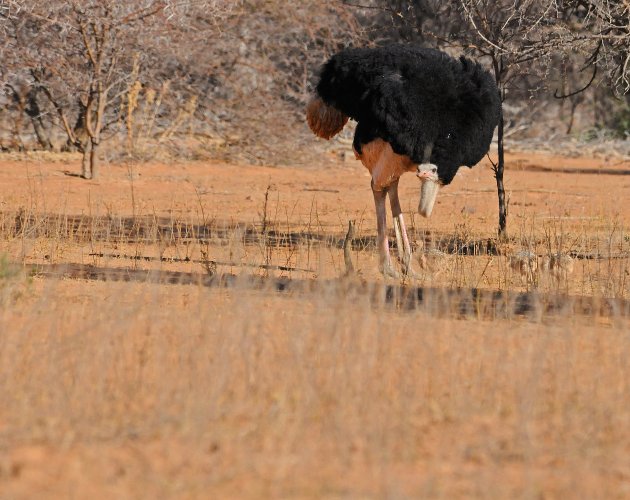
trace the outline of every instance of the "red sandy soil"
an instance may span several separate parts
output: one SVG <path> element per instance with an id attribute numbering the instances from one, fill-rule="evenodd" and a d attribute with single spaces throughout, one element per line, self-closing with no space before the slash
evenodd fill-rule
<path id="1" fill-rule="evenodd" d="M 524 435 L 502 436 L 505 428 L 478 415 L 466 423 L 438 419 L 418 431 L 424 446 L 417 457 L 397 461 L 383 455 L 380 462 L 367 463 L 359 442 L 338 459 L 322 450 L 336 448 L 333 434 L 308 441 L 320 445 L 311 462 L 302 455 L 268 453 L 263 437 L 252 449 L 236 448 L 204 438 L 162 435 L 74 442 L 69 429 L 68 446 L 31 441 L 0 449 L 0 500 L 35 498 L 270 498 L 279 496 L 295 498 L 408 498 L 419 492 L 431 496 L 433 483 L 442 497 L 510 497 L 514 495 L 559 498 L 578 487 L 584 497 L 629 495 L 630 467 L 614 442 L 623 429 L 611 424 L 611 445 L 624 460 L 563 454 L 565 441 L 556 442 L 548 456 L 543 446 L 524 470 L 520 453 L 510 454 L 511 442 L 530 439 L 525 424 L 514 424 Z M 74 175 L 81 170 L 76 157 L 24 161 L 0 161 L 0 211 L 11 212 L 22 208 L 41 213 L 194 217 L 233 222 L 260 223 L 267 189 L 269 216 L 288 225 L 321 224 L 330 232 L 343 234 L 349 219 L 361 220 L 364 232 L 376 233 L 369 174 L 360 163 L 354 160 L 295 167 L 261 167 L 210 162 L 103 166 L 100 180 L 88 182 Z M 508 154 L 505 178 L 510 207 L 509 222 L 511 230 L 554 217 L 578 228 L 585 220 L 591 227 L 630 222 L 630 161 L 621 159 L 567 158 L 543 155 Z M 417 227 L 451 231 L 464 221 L 479 234 L 494 235 L 497 222 L 496 186 L 488 160 L 471 170 L 463 168 L 450 186 L 442 189 L 430 220 L 415 218 Z M 119 297 L 105 283 L 60 282 L 52 289 L 61 312 L 71 304 L 87 311 L 115 302 Z M 409 219 L 415 211 L 419 193 L 418 179 L 408 174 L 401 180 L 401 200 Z M 185 309 L 189 295 L 202 293 L 195 287 L 164 287 L 176 306 Z M 34 281 L 34 294 L 24 308 L 35 304 L 50 282 Z M 609 386 L 626 384 L 611 370 Z M 541 334 L 534 326 L 522 342 Z M 496 448 L 487 448 L 486 436 L 491 435 Z M 245 436 L 234 420 L 232 433 Z M 563 379 L 562 363 L 558 364 L 556 378 Z M 206 296 L 192 301 L 205 308 Z M 278 307 L 276 297 L 263 307 Z M 0 419 L 0 432 L 10 432 Z M 557 348 L 558 359 L 567 353 Z M 497 325 L 495 331 L 513 327 Z M 457 367 L 445 363 L 455 374 Z M 378 438 L 366 437 L 367 444 Z M 488 342 L 483 333 L 479 341 Z"/>
<path id="2" fill-rule="evenodd" d="M 0 210 L 14 210 L 20 206 L 40 212 L 54 212 L 72 215 L 89 213 L 123 215 L 146 214 L 184 216 L 203 207 L 206 218 L 247 223 L 260 221 L 266 190 L 270 185 L 268 209 L 278 220 L 301 224 L 317 216 L 322 224 L 336 226 L 341 232 L 349 219 L 365 220 L 365 227 L 374 227 L 373 203 L 367 170 L 355 159 L 326 166 L 264 167 L 208 162 L 136 165 L 132 168 L 122 165 L 103 166 L 101 178 L 96 181 L 87 181 L 72 175 L 80 171 L 78 160 L 66 161 L 0 161 Z M 630 160 L 618 159 L 567 158 L 541 155 L 507 154 L 505 182 L 509 200 L 510 225 L 513 229 L 524 219 L 557 217 L 571 220 L 627 218 L 630 214 Z M 472 169 L 462 168 L 451 184 L 440 192 L 433 215 L 429 220 L 418 220 L 418 227 L 449 230 L 463 220 L 480 231 L 494 232 L 497 218 L 496 186 L 489 162 L 485 161 Z M 415 214 L 419 193 L 418 180 L 407 173 L 401 180 L 401 198 L 405 212 Z"/>

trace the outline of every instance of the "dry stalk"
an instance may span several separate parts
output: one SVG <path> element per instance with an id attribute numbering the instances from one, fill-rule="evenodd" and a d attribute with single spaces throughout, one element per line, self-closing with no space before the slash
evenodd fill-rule
<path id="1" fill-rule="evenodd" d="M 345 237 L 343 245 L 344 258 L 345 268 L 346 268 L 345 273 L 347 275 L 354 274 L 355 272 L 351 256 L 351 252 L 352 240 L 355 235 L 355 220 L 348 220 L 348 230 Z"/>

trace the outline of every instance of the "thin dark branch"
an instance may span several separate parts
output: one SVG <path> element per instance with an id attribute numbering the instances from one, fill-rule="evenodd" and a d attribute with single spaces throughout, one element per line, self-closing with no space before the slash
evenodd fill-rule
<path id="1" fill-rule="evenodd" d="M 157 14 L 162 11 L 166 8 L 166 4 L 164 2 L 160 2 L 152 8 L 148 8 L 139 10 L 131 13 L 119 21 L 120 24 L 130 24 L 135 22 L 140 21 Z"/>
<path id="2" fill-rule="evenodd" d="M 595 79 L 598 71 L 598 65 L 594 65 L 593 68 L 594 68 L 593 73 L 588 83 L 582 88 L 572 92 L 568 94 L 558 95 L 558 88 L 554 92 L 554 98 L 561 99 L 568 98 L 576 95 L 587 90 L 591 86 Z"/>
<path id="3" fill-rule="evenodd" d="M 340 2 L 345 6 L 363 9 L 382 10 L 380 11 L 387 12 L 391 12 L 395 13 L 397 11 L 396 10 L 390 7 L 379 6 L 367 5 L 356 4 L 347 2 L 343 0 Z"/>

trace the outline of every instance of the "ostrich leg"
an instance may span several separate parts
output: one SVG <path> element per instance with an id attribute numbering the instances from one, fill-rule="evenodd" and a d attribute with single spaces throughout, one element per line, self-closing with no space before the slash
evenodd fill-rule
<path id="1" fill-rule="evenodd" d="M 403 271 L 404 275 L 414 277 L 418 275 L 412 270 L 412 251 L 403 217 L 398 194 L 398 179 L 389 186 L 388 191 L 393 219 L 394 228 L 396 234 L 398 253 L 399 258 L 403 266 Z"/>
<path id="2" fill-rule="evenodd" d="M 372 183 L 372 189 L 375 203 L 377 222 L 377 244 L 379 252 L 379 268 L 383 275 L 395 278 L 399 278 L 399 274 L 392 266 L 390 256 L 386 223 L 386 202 L 387 190 L 377 190 Z"/>

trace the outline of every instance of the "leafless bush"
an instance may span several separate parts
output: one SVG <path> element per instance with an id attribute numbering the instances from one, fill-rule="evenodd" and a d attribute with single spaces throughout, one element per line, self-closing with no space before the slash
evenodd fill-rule
<path id="1" fill-rule="evenodd" d="M 83 177 L 97 177 L 97 153 L 101 142 L 114 135 L 123 127 L 125 112 L 129 110 L 128 99 L 130 90 L 138 81 L 155 79 L 169 72 L 170 53 L 164 48 L 178 46 L 178 42 L 191 43 L 195 38 L 181 36 L 189 31 L 202 32 L 210 38 L 219 31 L 218 20 L 230 12 L 236 4 L 227 1 L 179 2 L 154 0 L 147 2 L 138 0 L 124 3 L 92 0 L 85 2 L 75 2 L 23 0 L 19 2 L 9 2 L 2 16 L 2 38 L 5 43 L 2 77 L 6 86 L 13 89 L 12 82 L 25 86 L 32 102 L 44 111 L 32 112 L 39 117 L 56 115 L 70 147 L 78 149 L 84 154 Z M 42 122 L 38 142 L 53 145 Z"/>
<path id="2" fill-rule="evenodd" d="M 599 68 L 608 69 L 613 86 L 620 88 L 627 77 L 627 60 L 623 64 L 617 54 L 630 46 L 627 36 L 629 9 L 627 2 L 572 1 L 566 2 L 535 0 L 455 0 L 444 2 L 429 0 L 374 0 L 363 4 L 363 8 L 380 11 L 379 20 L 391 19 L 386 28 L 378 30 L 386 38 L 410 40 L 470 54 L 486 63 L 492 70 L 501 94 L 501 101 L 507 103 L 499 121 L 497 136 L 497 160 L 493 161 L 499 200 L 499 234 L 505 234 L 507 223 L 507 211 L 503 181 L 504 159 L 504 139 L 509 135 L 518 135 L 519 131 L 531 135 L 539 122 L 541 109 L 531 104 L 531 98 L 544 96 L 543 101 L 551 99 L 554 89 L 556 97 L 570 99 L 568 114 L 562 105 L 558 115 L 569 122 L 565 131 L 572 132 L 577 106 L 584 102 L 582 92 L 594 82 Z M 574 84 L 568 82 L 569 76 L 577 74 L 577 65 L 582 65 L 582 70 L 592 68 L 592 77 L 581 88 L 566 90 Z M 611 120 L 605 117 L 600 121 L 607 124 L 615 121 L 625 126 L 628 121 L 625 117 Z"/>
<path id="3" fill-rule="evenodd" d="M 283 163 L 294 160 L 308 148 L 300 147 L 300 143 L 311 139 L 304 124 L 304 107 L 310 94 L 317 70 L 327 57 L 344 46 L 365 41 L 365 36 L 354 14 L 342 5 L 311 0 L 297 3 L 257 0 L 245 2 L 239 16 L 233 17 L 225 35 L 213 49 L 214 57 L 221 64 L 216 69 L 210 99 L 200 102 L 199 117 L 219 141 L 222 154 L 229 158 L 258 163 L 263 162 Z"/>
<path id="4" fill-rule="evenodd" d="M 299 155 L 287 151 L 287 145 L 305 139 L 295 125 L 302 122 L 302 109 L 318 66 L 335 50 L 364 39 L 362 29 L 353 11 L 342 5 L 311 1 L 299 3 L 252 0 L 240 2 L 219 1 L 189 2 L 162 1 L 119 3 L 111 2 L 40 2 L 26 0 L 7 3 L 0 15 L 2 49 L 5 63 L 0 72 L 1 82 L 23 89 L 37 105 L 36 121 L 24 117 L 24 109 L 16 109 L 10 88 L 5 86 L 5 107 L 11 105 L 11 116 L 20 115 L 19 131 L 14 123 L 7 126 L 11 141 L 5 145 L 13 149 L 21 140 L 26 148 L 60 149 L 62 141 L 66 147 L 80 150 L 86 158 L 85 177 L 90 177 L 90 161 L 95 161 L 103 140 L 112 138 L 109 154 L 146 158 L 169 151 L 174 155 L 204 154 L 256 162 L 281 162 Z M 42 122 L 41 134 L 33 129 Z"/>

